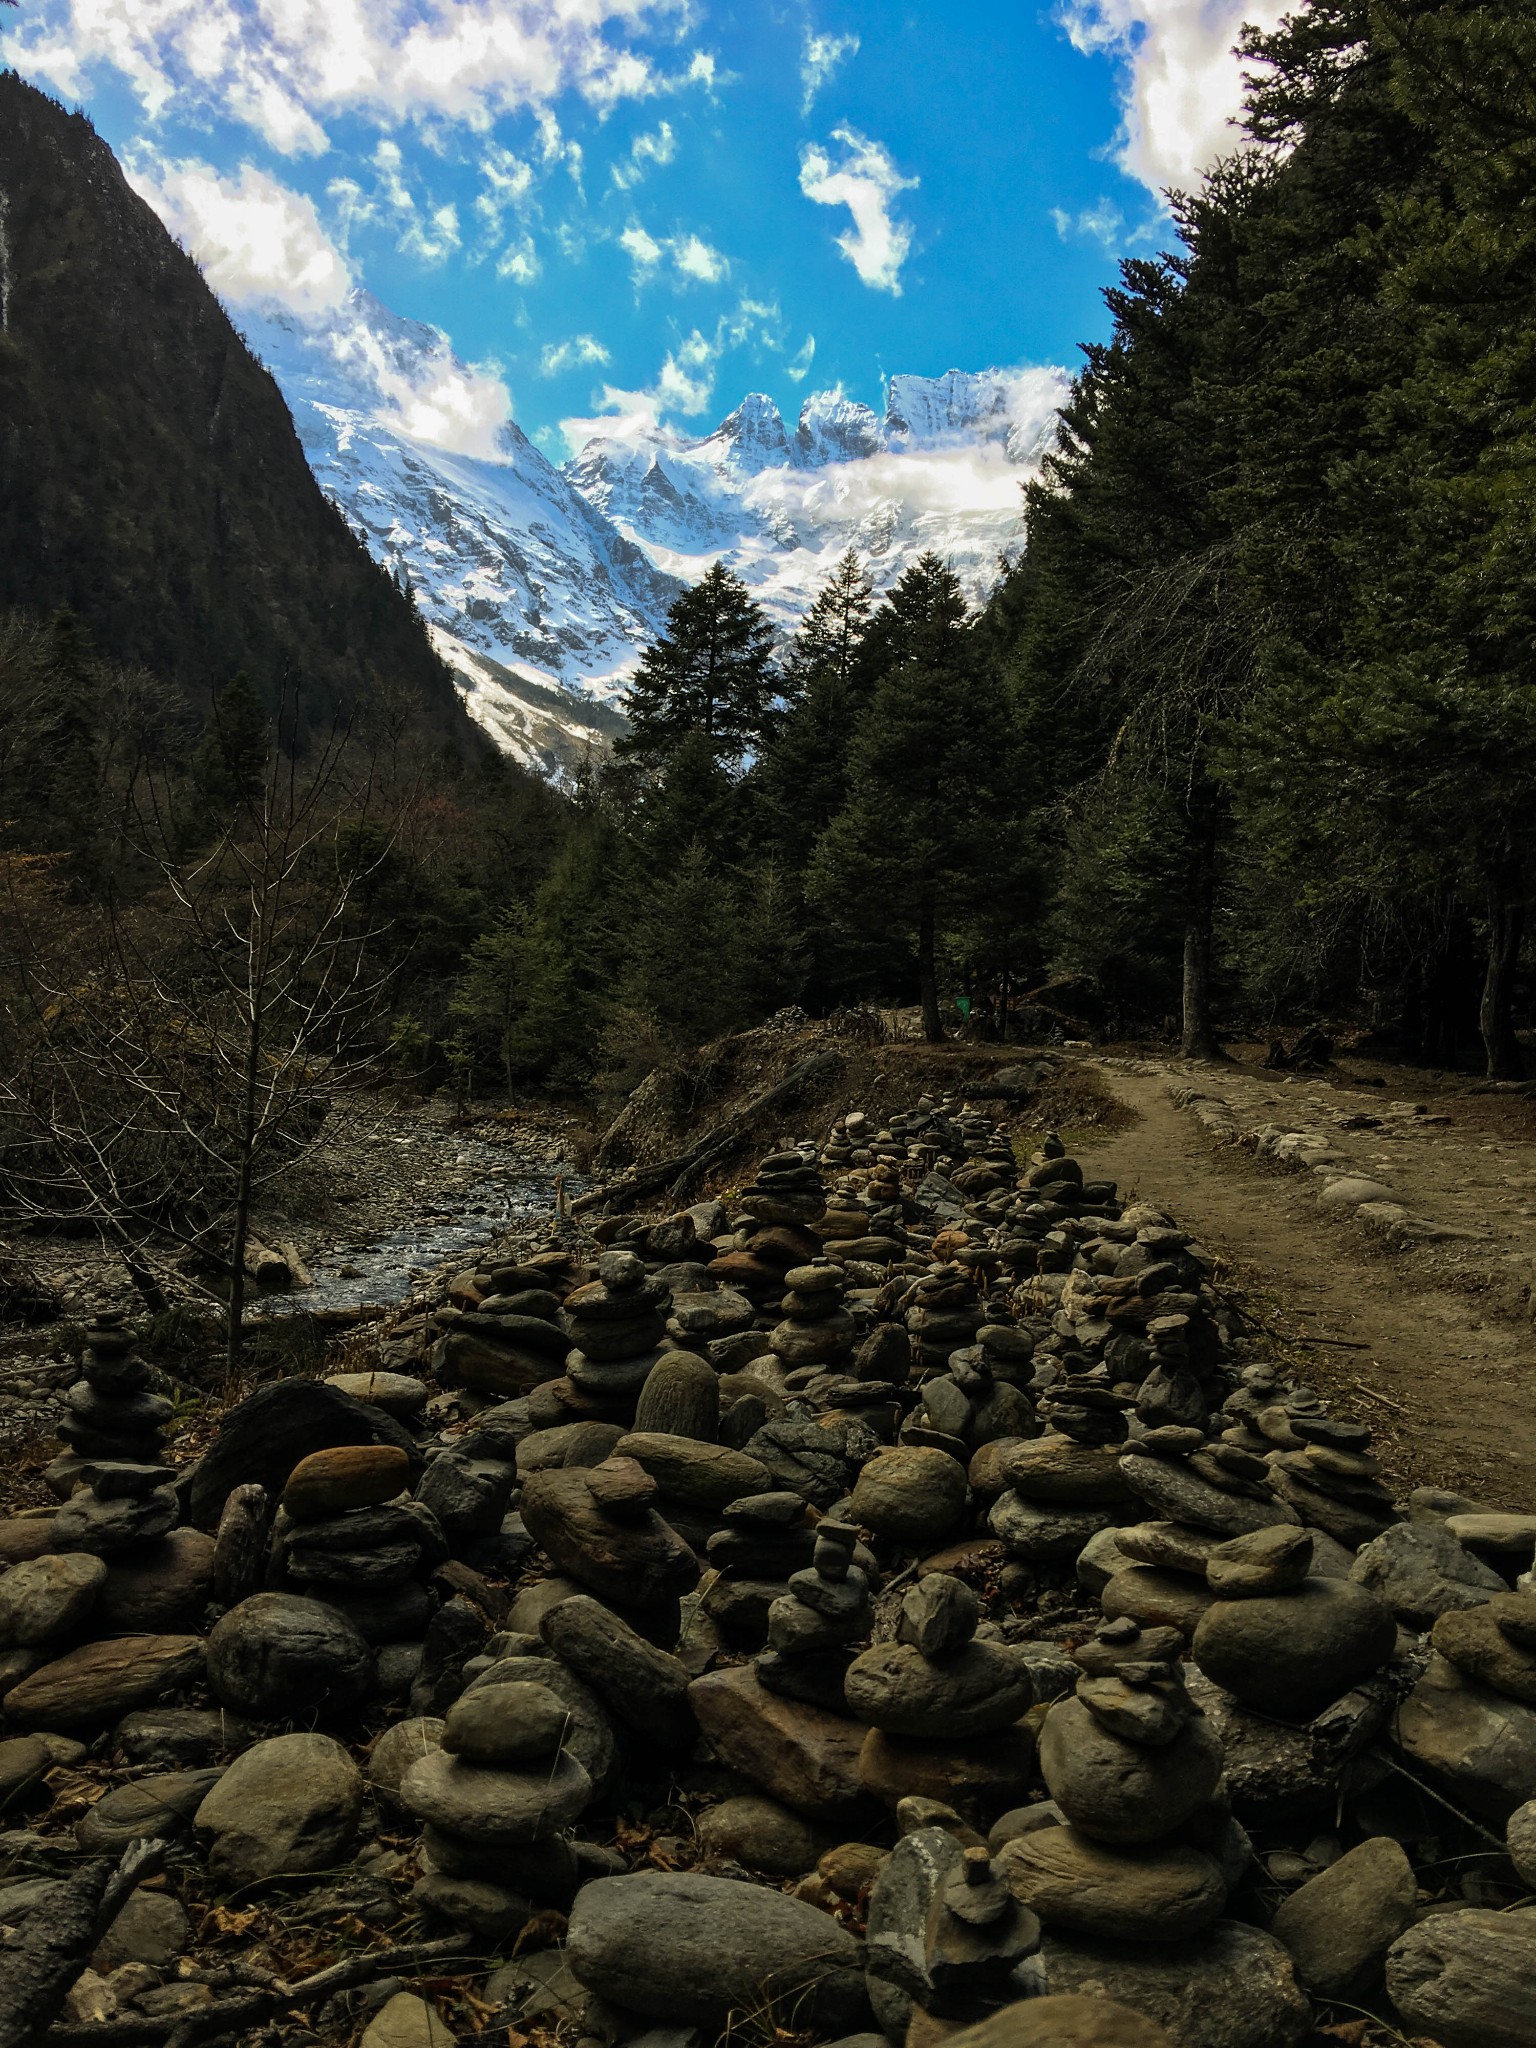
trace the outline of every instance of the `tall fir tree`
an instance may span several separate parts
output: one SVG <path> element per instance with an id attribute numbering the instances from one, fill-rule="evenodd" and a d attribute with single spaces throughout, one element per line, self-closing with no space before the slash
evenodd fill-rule
<path id="1" fill-rule="evenodd" d="M 650 769 L 664 767 L 688 734 L 702 734 L 719 764 L 732 769 L 761 744 L 774 697 L 773 630 L 741 579 L 717 562 L 669 611 L 666 631 L 645 650 L 624 705 L 632 727 L 614 746 L 619 757 Z"/>

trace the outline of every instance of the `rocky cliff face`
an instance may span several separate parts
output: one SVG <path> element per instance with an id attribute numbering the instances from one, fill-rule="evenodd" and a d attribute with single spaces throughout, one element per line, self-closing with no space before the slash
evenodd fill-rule
<path id="1" fill-rule="evenodd" d="M 67 604 L 117 658 L 142 663 L 198 700 L 242 667 L 269 701 L 302 678 L 305 715 L 322 721 L 385 681 L 408 692 L 431 728 L 467 741 L 470 733 L 451 679 L 406 597 L 376 565 L 314 478 L 278 386 L 247 349 L 195 265 L 126 182 L 114 156 L 88 124 L 9 73 L 0 82 L 0 604 L 47 613 Z"/>

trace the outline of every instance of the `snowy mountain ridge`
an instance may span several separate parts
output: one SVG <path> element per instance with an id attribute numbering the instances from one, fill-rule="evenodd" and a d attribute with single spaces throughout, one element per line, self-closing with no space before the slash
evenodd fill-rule
<path id="1" fill-rule="evenodd" d="M 842 553 L 852 545 L 884 588 L 925 548 L 942 553 L 979 598 L 1022 535 L 1022 487 L 1050 445 L 1067 373 L 1052 368 L 891 377 L 884 417 L 836 389 L 808 395 L 791 431 L 771 398 L 752 392 L 707 435 L 682 436 L 645 417 L 602 419 L 569 461 L 556 468 L 510 419 L 495 426 L 495 458 L 452 452 L 472 379 L 438 329 L 399 317 L 363 291 L 328 315 L 304 318 L 274 304 L 239 309 L 243 331 L 280 384 L 314 473 L 378 559 L 406 578 L 475 719 L 514 757 L 560 779 L 617 728 L 616 708 L 643 646 L 662 628 L 669 605 L 717 559 L 741 574 L 780 629 L 791 630 Z"/>

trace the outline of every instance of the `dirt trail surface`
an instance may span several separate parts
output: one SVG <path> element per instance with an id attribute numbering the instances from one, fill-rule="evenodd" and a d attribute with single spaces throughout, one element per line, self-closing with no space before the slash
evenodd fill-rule
<path id="1" fill-rule="evenodd" d="M 1380 1089 L 1222 1067 L 1109 1058 L 1090 1065 L 1136 1119 L 1114 1134 L 1093 1133 L 1081 1146 L 1093 1169 L 1163 1207 L 1223 1261 L 1223 1283 L 1239 1291 L 1282 1355 L 1338 1407 L 1369 1423 L 1394 1480 L 1451 1487 L 1487 1504 L 1527 1510 L 1536 1499 L 1536 1338 L 1528 1294 L 1536 1236 L 1536 1118 L 1521 1097 L 1479 1095 L 1417 1074 L 1414 1100 L 1384 1100 Z M 1385 1184 L 1396 1200 L 1369 1208 L 1318 1199 L 1336 1181 L 1367 1176 Z M 1330 1136 L 1328 1153 L 1291 1159 L 1292 1171 L 1273 1159 L 1277 1134 L 1300 1129 Z"/>

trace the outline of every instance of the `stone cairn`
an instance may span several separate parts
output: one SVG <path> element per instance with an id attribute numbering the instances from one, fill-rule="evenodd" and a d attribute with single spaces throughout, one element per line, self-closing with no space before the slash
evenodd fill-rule
<path id="1" fill-rule="evenodd" d="M 657 2033 L 704 2048 L 763 2021 L 819 2043 L 880 2028 L 894 2048 L 933 2048 L 959 2027 L 989 2026 L 968 2048 L 1111 2039 L 1138 2048 L 1301 2048 L 1317 2027 L 1364 2012 L 1444 2048 L 1535 2048 L 1536 1891 L 1536 1518 L 1430 1489 L 1395 1494 L 1363 1428 L 1261 1357 L 1215 1286 L 1210 1256 L 1154 1204 L 1127 1204 L 1049 1134 L 1021 1172 L 1007 1126 L 937 1093 L 905 1111 L 849 1109 L 821 1142 L 781 1142 L 735 1200 L 657 1216 L 617 1208 L 539 1252 L 502 1251 L 413 1303 L 368 1370 L 262 1388 L 226 1413 L 199 1463 L 173 1475 L 163 1443 L 171 1410 L 121 1318 L 98 1318 L 51 1477 L 60 1507 L 0 1523 L 0 1868 L 9 1920 L 35 1911 L 28 1888 L 151 1827 L 172 1837 L 172 1884 L 93 1965 L 72 2015 L 169 2024 L 205 1993 L 180 1897 L 309 1887 L 306 1912 L 520 1948 L 503 1972 L 452 1962 L 496 2024 L 627 2044 Z M 48 1775 L 87 1745 L 125 1781 L 56 1827 Z M 403 1990 L 376 2016 L 331 2013 L 369 2048 L 434 2039 L 428 2006 Z"/>

